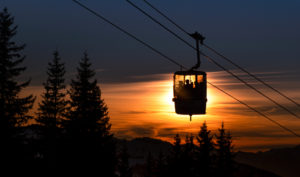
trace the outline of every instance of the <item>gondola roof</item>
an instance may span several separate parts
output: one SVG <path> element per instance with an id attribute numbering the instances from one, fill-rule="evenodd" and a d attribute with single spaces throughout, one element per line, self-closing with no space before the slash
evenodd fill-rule
<path id="1" fill-rule="evenodd" d="M 187 71 L 177 71 L 173 74 L 180 75 L 206 75 L 206 72 L 201 71 L 189 70 Z"/>

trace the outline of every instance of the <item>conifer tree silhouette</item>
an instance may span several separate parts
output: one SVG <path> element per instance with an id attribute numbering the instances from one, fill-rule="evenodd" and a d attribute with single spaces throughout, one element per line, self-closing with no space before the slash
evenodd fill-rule
<path id="1" fill-rule="evenodd" d="M 174 138 L 174 143 L 171 153 L 172 153 L 172 157 L 176 160 L 180 161 L 182 153 L 181 139 L 179 135 L 180 134 L 176 134 Z"/>
<path id="2" fill-rule="evenodd" d="M 224 129 L 224 124 L 222 121 L 222 125 L 220 129 L 218 129 L 218 133 L 216 136 L 216 146 L 217 156 L 216 163 L 217 173 L 218 171 L 217 176 L 222 177 L 231 177 L 234 171 L 234 159 L 233 161 L 234 156 L 234 152 L 232 142 L 232 137 L 229 131 L 226 132 L 225 127 Z"/>
<path id="3" fill-rule="evenodd" d="M 183 159 L 182 157 L 183 164 L 182 168 L 183 168 L 185 172 L 185 176 L 187 176 L 192 177 L 196 175 L 196 169 L 195 171 L 196 166 L 195 163 L 196 165 L 195 155 L 196 151 L 196 147 L 194 143 L 194 136 L 192 135 L 187 135 L 185 141 L 185 143 L 183 147 Z"/>
<path id="4" fill-rule="evenodd" d="M 211 132 L 207 127 L 206 122 L 204 122 L 200 129 L 200 132 L 198 133 L 197 140 L 199 144 L 199 148 L 198 159 L 197 159 L 199 167 L 196 169 L 201 170 L 196 173 L 199 174 L 201 175 L 199 176 L 207 176 L 205 177 L 214 176 L 212 175 L 213 161 L 213 157 L 212 153 L 214 149 L 213 136 L 212 134 L 211 136 Z"/>
<path id="5" fill-rule="evenodd" d="M 176 135 L 174 138 L 174 143 L 171 150 L 170 156 L 168 160 L 168 171 L 170 176 L 177 177 L 184 176 L 185 174 L 185 169 L 181 168 L 183 167 L 183 149 L 181 143 L 181 139 L 179 135 L 180 134 L 176 134 Z"/>
<path id="6" fill-rule="evenodd" d="M 95 72 L 91 69 L 91 65 L 87 53 L 85 53 L 77 69 L 77 74 L 76 79 L 71 81 L 71 87 L 69 91 L 70 101 L 70 107 L 65 124 L 64 124 L 66 128 L 70 142 L 70 146 L 68 151 L 69 155 L 68 160 L 69 158 L 72 170 L 81 170 L 91 174 L 98 174 L 107 177 L 115 176 L 115 170 L 117 162 L 116 158 L 115 145 L 112 134 L 110 132 L 111 125 L 109 122 L 108 109 L 101 96 L 101 92 L 99 87 L 97 84 L 97 80 L 93 79 Z"/>
<path id="7" fill-rule="evenodd" d="M 23 147 L 25 138 L 23 134 L 21 127 L 25 125 L 32 117 L 27 112 L 32 108 L 35 98 L 31 95 L 25 97 L 21 97 L 20 94 L 23 89 L 29 85 L 30 81 L 26 81 L 22 83 L 17 82 L 17 77 L 26 70 L 26 67 L 18 66 L 24 61 L 25 57 L 20 52 L 24 49 L 25 45 L 17 45 L 13 40 L 13 39 L 17 32 L 17 26 L 14 26 L 14 19 L 8 12 L 7 8 L 5 8 L 0 13 L 0 134 L 1 146 L 0 152 L 1 156 L 0 160 L 3 168 L 12 166 L 15 167 L 19 165 L 24 167 L 22 160 L 24 157 L 25 152 L 21 152 L 27 149 Z"/>
<path id="8" fill-rule="evenodd" d="M 42 100 L 39 104 L 36 121 L 39 125 L 39 134 L 41 137 L 40 143 L 42 148 L 40 153 L 43 155 L 44 161 L 48 164 L 44 164 L 49 168 L 54 169 L 56 164 L 56 159 L 57 139 L 59 136 L 59 128 L 62 121 L 65 115 L 67 102 L 65 100 L 65 86 L 64 82 L 65 68 L 64 63 L 62 63 L 58 53 L 56 50 L 53 54 L 53 58 L 52 62 L 49 62 L 47 72 L 48 77 L 46 81 L 43 85 L 45 91 L 42 96 Z"/>

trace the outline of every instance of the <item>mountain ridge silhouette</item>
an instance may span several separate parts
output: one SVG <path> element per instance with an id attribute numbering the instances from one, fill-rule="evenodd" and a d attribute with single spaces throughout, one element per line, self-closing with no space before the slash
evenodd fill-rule
<path id="1" fill-rule="evenodd" d="M 292 147 L 271 149 L 267 151 L 262 152 L 260 151 L 255 153 L 238 151 L 235 159 L 239 166 L 238 172 L 241 176 L 264 177 L 298 177 L 299 174 L 300 158 L 298 160 L 297 157 L 300 157 L 300 145 L 296 145 L 298 146 Z M 160 152 L 168 154 L 170 147 L 171 149 L 172 144 L 168 142 L 162 140 L 146 137 L 142 137 L 129 140 L 120 139 L 116 139 L 118 144 L 122 144 L 126 143 L 128 151 L 130 158 L 130 165 L 134 168 L 138 168 L 137 171 L 139 171 L 143 168 L 143 164 L 146 163 L 146 158 L 149 152 L 155 157 L 157 158 Z M 293 159 L 296 161 L 290 162 L 289 160 Z M 280 160 L 275 160 L 273 159 L 282 159 Z"/>

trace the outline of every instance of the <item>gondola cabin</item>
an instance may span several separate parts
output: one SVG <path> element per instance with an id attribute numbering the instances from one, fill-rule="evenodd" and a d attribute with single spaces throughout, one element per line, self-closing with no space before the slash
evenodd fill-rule
<path id="1" fill-rule="evenodd" d="M 189 115 L 191 116 L 195 114 L 206 114 L 207 91 L 207 77 L 205 72 L 192 70 L 190 71 L 178 71 L 174 73 L 173 82 L 173 92 L 174 96 L 173 100 L 175 104 L 175 112 L 178 114 Z"/>

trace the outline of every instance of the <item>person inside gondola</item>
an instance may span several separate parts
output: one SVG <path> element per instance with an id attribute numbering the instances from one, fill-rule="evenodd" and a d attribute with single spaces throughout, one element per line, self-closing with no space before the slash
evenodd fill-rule
<path id="1" fill-rule="evenodd" d="M 193 88 L 192 82 L 189 82 L 191 81 L 187 79 L 186 82 L 185 87 L 189 89 L 192 88 Z"/>
<path id="2" fill-rule="evenodd" d="M 190 83 L 190 79 L 189 81 L 187 78 L 186 83 L 184 87 L 184 94 L 185 98 L 190 99 L 192 96 L 193 86 L 191 81 Z"/>

